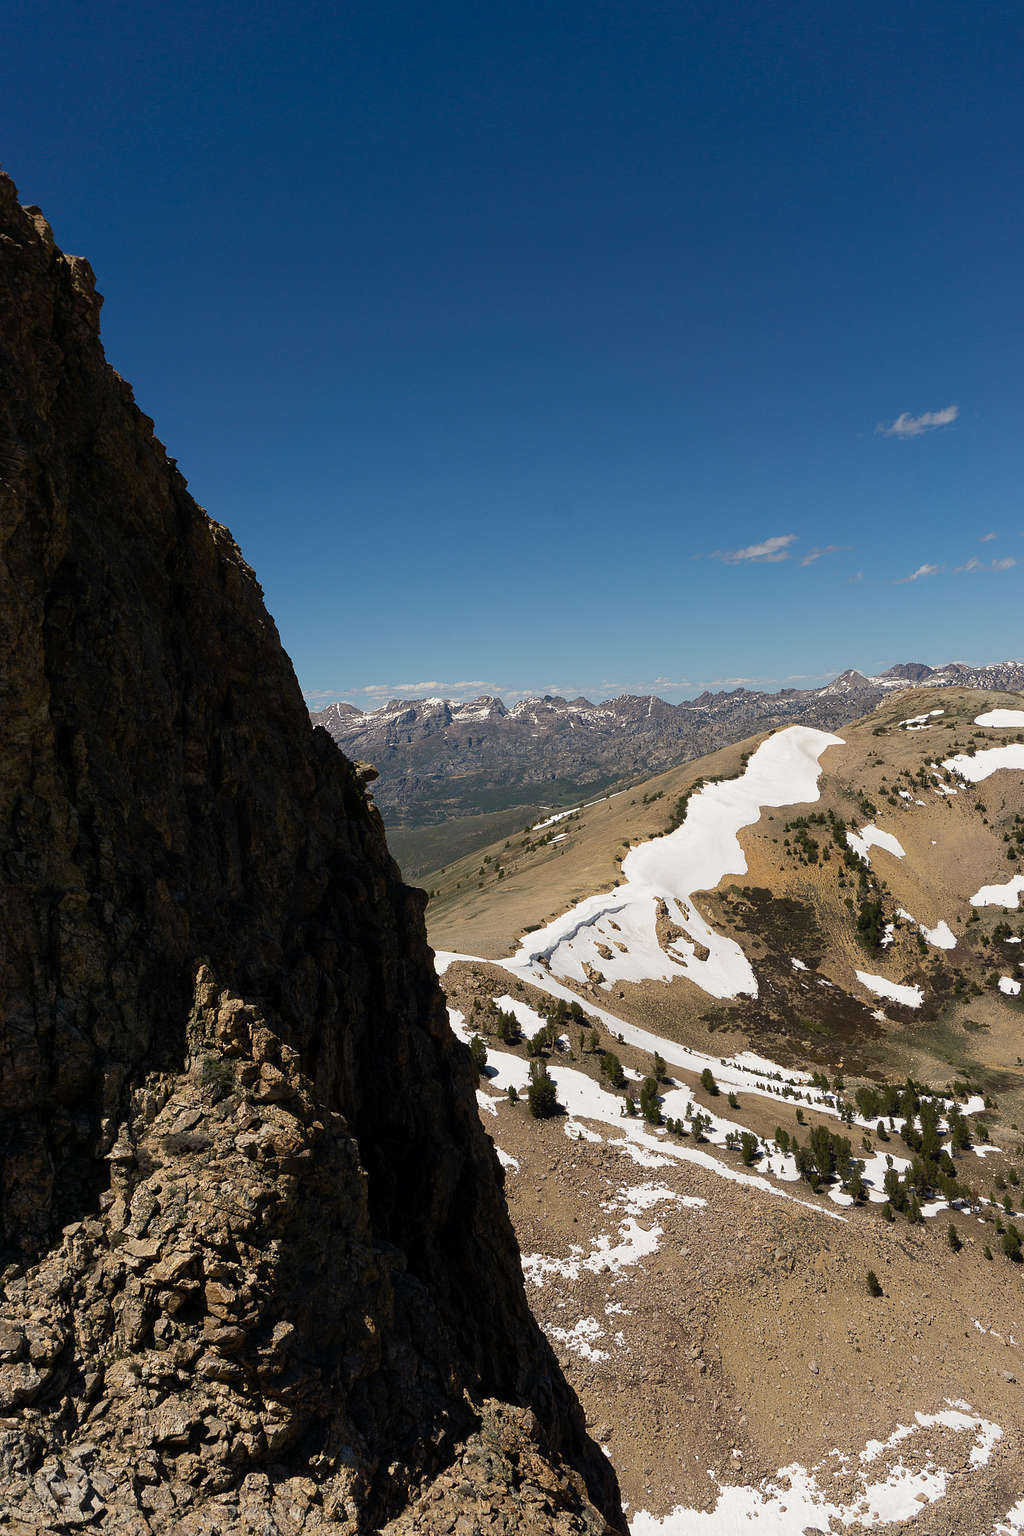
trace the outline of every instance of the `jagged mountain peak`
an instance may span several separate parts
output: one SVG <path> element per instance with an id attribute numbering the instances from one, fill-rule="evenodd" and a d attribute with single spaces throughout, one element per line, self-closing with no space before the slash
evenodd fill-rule
<path id="1" fill-rule="evenodd" d="M 230 535 L 199 508 L 98 342 L 98 300 L 87 264 L 61 254 L 45 222 L 20 209 L 12 182 L 0 174 L 0 548 L 0 666 L 4 679 L 4 728 L 0 735 L 0 823 L 6 830 L 0 885 L 0 1463 L 4 1523 L 21 1532 L 258 1533 L 453 1530 L 471 1483 L 476 1497 L 526 1532 L 607 1531 L 584 1483 L 618 1529 L 624 1529 L 610 1464 L 586 1438 L 580 1408 L 530 1315 L 493 1149 L 478 1125 L 470 1056 L 453 1041 L 424 933 L 422 896 L 403 885 L 360 773 L 310 721 L 258 585 Z M 362 715 L 335 708 L 341 728 Z"/>

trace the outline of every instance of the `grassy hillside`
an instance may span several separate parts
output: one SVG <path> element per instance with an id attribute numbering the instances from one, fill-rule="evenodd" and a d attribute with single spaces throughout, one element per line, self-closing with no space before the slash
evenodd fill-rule
<path id="1" fill-rule="evenodd" d="M 841 744 L 814 737 L 818 797 L 767 808 L 739 831 L 730 874 L 689 901 L 684 868 L 703 814 L 712 801 L 727 807 L 742 797 L 737 775 L 760 773 L 759 737 L 512 837 L 430 876 L 429 932 L 438 956 L 454 1028 L 477 1041 L 482 1119 L 498 1147 L 532 1303 L 619 1473 L 635 1536 L 671 1536 L 684 1530 L 875 1528 L 974 1532 L 1019 1529 L 1020 1476 L 1024 1203 L 1024 994 L 1024 907 L 970 902 L 1024 871 L 1024 759 L 973 784 L 941 764 L 1024 741 L 1024 731 L 975 725 L 988 708 L 1024 709 L 1024 697 L 933 690 L 906 693 L 841 732 Z M 723 984 L 713 951 L 732 956 L 748 987 Z M 704 800 L 689 792 L 720 779 Z M 640 885 L 654 868 L 665 884 Z"/>

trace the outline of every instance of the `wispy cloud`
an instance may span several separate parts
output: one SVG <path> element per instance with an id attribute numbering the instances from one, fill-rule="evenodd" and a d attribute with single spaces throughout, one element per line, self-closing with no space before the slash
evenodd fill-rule
<path id="1" fill-rule="evenodd" d="M 731 564 L 744 562 L 773 563 L 789 559 L 789 547 L 796 539 L 795 533 L 768 538 L 759 543 L 731 551 L 714 551 L 712 557 Z"/>
<path id="2" fill-rule="evenodd" d="M 474 697 L 484 693 L 495 694 L 501 692 L 501 685 L 483 680 L 449 682 L 426 680 L 413 683 L 381 683 L 354 685 L 339 685 L 334 688 L 304 689 L 304 697 L 309 705 L 358 698 L 369 700 L 371 707 L 376 707 L 380 700 L 392 698 L 419 698 L 427 696 L 453 698 L 464 696 Z"/>
<path id="3" fill-rule="evenodd" d="M 876 432 L 888 436 L 900 438 L 914 437 L 955 422 L 959 414 L 959 408 L 955 403 L 940 410 L 924 413 L 915 417 L 906 412 L 901 413 L 892 423 L 879 423 L 876 428 Z"/>
<path id="4" fill-rule="evenodd" d="M 848 578 L 848 579 L 851 584 L 860 583 L 863 579 L 863 571 L 859 570 Z"/>
<path id="5" fill-rule="evenodd" d="M 995 540 L 997 536 L 995 532 L 989 532 L 981 536 L 980 542 L 986 542 Z"/>
<path id="6" fill-rule="evenodd" d="M 822 557 L 837 552 L 844 552 L 850 550 L 853 546 L 843 546 L 832 544 L 822 547 L 814 547 L 805 554 L 800 561 L 801 568 L 810 565 Z"/>
<path id="7" fill-rule="evenodd" d="M 996 572 L 1011 569 L 1016 563 L 1016 559 L 1011 556 L 1004 557 L 986 562 L 972 556 L 962 565 L 955 568 L 957 573 L 973 573 L 987 571 Z"/>
<path id="8" fill-rule="evenodd" d="M 941 572 L 942 567 L 936 564 L 922 564 L 912 573 L 906 577 L 897 580 L 892 584 L 905 584 L 917 581 L 923 577 L 931 576 Z"/>

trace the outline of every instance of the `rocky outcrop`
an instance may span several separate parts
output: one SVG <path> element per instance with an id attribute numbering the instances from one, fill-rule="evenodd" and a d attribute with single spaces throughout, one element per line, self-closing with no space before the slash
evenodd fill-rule
<path id="1" fill-rule="evenodd" d="M 39 210 L 19 208 L 12 183 L 0 176 L 0 955 L 0 1243 L 0 1530 L 188 1533 L 429 1531 L 599 1532 L 623 1526 L 614 1479 L 528 1310 L 492 1147 L 478 1124 L 468 1053 L 452 1039 L 424 937 L 422 896 L 401 884 L 364 782 L 323 730 L 313 730 L 258 585 L 229 534 L 198 509 L 125 384 L 105 362 L 98 336 L 99 299 L 88 263 L 61 254 Z"/>

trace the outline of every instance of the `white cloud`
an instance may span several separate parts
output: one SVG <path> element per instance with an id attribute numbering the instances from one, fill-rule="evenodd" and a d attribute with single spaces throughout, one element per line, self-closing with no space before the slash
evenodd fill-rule
<path id="1" fill-rule="evenodd" d="M 989 532 L 981 536 L 980 542 L 986 542 L 995 540 L 997 536 L 995 532 Z"/>
<path id="2" fill-rule="evenodd" d="M 991 560 L 989 563 L 972 556 L 962 565 L 956 568 L 956 573 L 974 573 L 982 571 L 990 571 L 997 572 L 1012 568 L 1016 563 L 1015 558 L 1010 556 Z"/>
<path id="3" fill-rule="evenodd" d="M 753 562 L 772 563 L 786 560 L 789 556 L 788 546 L 795 542 L 797 535 L 790 534 L 782 536 L 773 536 L 756 544 L 732 551 L 714 551 L 712 557 L 728 563 Z"/>
<path id="4" fill-rule="evenodd" d="M 810 550 L 801 558 L 800 565 L 804 567 L 810 565 L 822 557 L 831 553 L 848 551 L 853 546 L 843 546 L 832 544 L 822 547 L 815 547 Z"/>
<path id="5" fill-rule="evenodd" d="M 915 417 L 906 412 L 901 413 L 891 424 L 879 423 L 875 429 L 879 434 L 900 438 L 905 438 L 917 436 L 939 427 L 951 424 L 957 420 L 960 408 L 954 403 L 940 410 L 924 413 Z"/>
<path id="6" fill-rule="evenodd" d="M 905 584 L 916 581 L 920 578 L 937 574 L 942 570 L 941 566 L 934 564 L 922 564 L 912 573 L 906 577 L 897 580 L 894 584 Z"/>
<path id="7" fill-rule="evenodd" d="M 851 575 L 848 579 L 851 584 L 860 583 L 863 579 L 863 571 L 858 570 L 855 574 Z"/>

